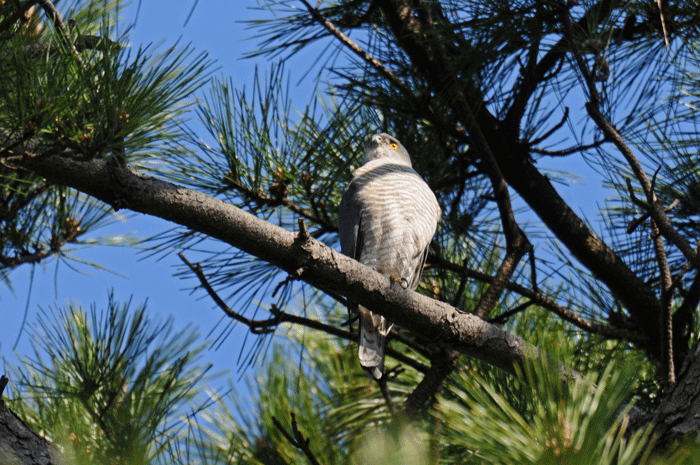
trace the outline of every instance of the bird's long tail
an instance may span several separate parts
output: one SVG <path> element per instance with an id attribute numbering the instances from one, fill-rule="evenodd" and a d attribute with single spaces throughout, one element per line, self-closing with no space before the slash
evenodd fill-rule
<path id="1" fill-rule="evenodd" d="M 382 376 L 384 361 L 385 338 L 389 333 L 393 325 L 387 319 L 380 315 L 374 314 L 366 308 L 359 306 L 360 320 L 359 343 L 359 349 L 358 353 L 360 364 L 372 374 L 376 379 L 380 379 Z"/>

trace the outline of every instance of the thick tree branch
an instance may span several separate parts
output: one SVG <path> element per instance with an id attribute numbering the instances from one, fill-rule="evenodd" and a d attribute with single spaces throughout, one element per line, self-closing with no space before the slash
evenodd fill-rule
<path id="1" fill-rule="evenodd" d="M 690 433 L 700 431 L 700 391 L 697 387 L 700 380 L 700 344 L 696 343 L 684 361 L 678 375 L 678 381 L 663 399 L 657 409 L 650 418 L 642 418 L 642 423 L 650 422 L 655 425 L 654 434 L 659 438 L 655 444 L 656 451 L 665 451 L 676 441 L 685 437 Z"/>
<path id="2" fill-rule="evenodd" d="M 6 406 L 4 400 L 0 399 L 0 463 L 4 464 L 31 465 L 48 465 L 64 463 L 60 455 L 49 441 L 37 434 Z"/>
<path id="3" fill-rule="evenodd" d="M 320 289 L 332 289 L 386 317 L 403 327 L 427 339 L 436 341 L 512 373 L 514 365 L 540 351 L 523 340 L 473 315 L 463 313 L 451 306 L 393 284 L 390 279 L 311 238 L 300 240 L 296 234 L 267 222 L 208 195 L 144 175 L 127 166 L 121 169 L 100 159 L 81 160 L 79 155 L 66 150 L 62 154 L 20 155 L 6 159 L 6 161 L 30 170 L 52 182 L 69 186 L 110 204 L 171 221 L 225 242 L 291 273 L 297 274 L 300 279 Z"/>

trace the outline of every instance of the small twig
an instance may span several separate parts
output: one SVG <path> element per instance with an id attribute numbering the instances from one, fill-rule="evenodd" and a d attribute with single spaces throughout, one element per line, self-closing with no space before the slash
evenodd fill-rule
<path id="1" fill-rule="evenodd" d="M 70 33 L 65 24 L 64 24 L 58 11 L 50 0 L 37 0 L 54 26 L 63 37 L 65 39 L 66 43 L 71 49 L 78 63 L 82 66 L 84 65 L 83 61 L 77 49 L 71 40 Z"/>
<path id="2" fill-rule="evenodd" d="M 183 253 L 177 254 L 181 259 L 198 278 L 202 286 L 214 301 L 224 312 L 228 316 L 241 323 L 245 324 L 255 334 L 263 334 L 273 332 L 276 327 L 281 321 L 283 313 L 279 313 L 272 318 L 264 320 L 253 320 L 245 317 L 236 312 L 229 307 L 212 287 L 203 272 L 200 264 L 193 264 L 186 259 Z"/>
<path id="3" fill-rule="evenodd" d="M 668 37 L 666 22 L 662 7 L 662 0 L 657 0 L 657 5 L 659 10 L 659 14 L 663 32 L 665 45 L 667 52 L 671 53 L 670 52 L 670 43 Z"/>
<path id="4" fill-rule="evenodd" d="M 282 281 L 277 284 L 271 295 L 274 298 L 281 288 L 285 287 L 288 284 L 294 281 L 298 281 L 298 277 L 294 276 L 290 274 Z"/>
<path id="5" fill-rule="evenodd" d="M 490 323 L 495 324 L 502 324 L 506 322 L 510 317 L 523 311 L 530 307 L 534 302 L 529 300 L 519 305 L 512 309 L 502 313 L 493 318 L 486 320 Z"/>
<path id="6" fill-rule="evenodd" d="M 267 196 L 262 192 L 249 188 L 227 176 L 223 181 L 227 186 L 231 187 L 240 193 L 245 197 L 255 202 L 261 206 L 283 206 L 302 217 L 324 227 L 328 230 L 333 231 L 337 231 L 337 224 L 333 222 L 328 221 L 324 218 L 299 206 L 285 197 L 281 198 L 272 198 Z"/>
<path id="7" fill-rule="evenodd" d="M 204 275 L 199 264 L 195 265 L 189 262 L 182 253 L 178 253 L 181 259 L 199 279 L 202 286 L 218 306 L 223 310 L 226 315 L 247 326 L 255 334 L 266 334 L 272 332 L 278 326 L 283 323 L 295 324 L 320 331 L 350 341 L 357 341 L 351 332 L 308 318 L 283 312 L 273 304 L 269 310 L 275 317 L 264 320 L 254 320 L 244 317 L 227 306 L 213 289 Z M 399 352 L 387 346 L 385 350 L 386 355 L 405 365 L 409 366 L 424 374 L 428 369 L 426 365 Z"/>
<path id="8" fill-rule="evenodd" d="M 306 0 L 301 0 L 313 18 L 341 42 L 391 82 L 406 95 L 413 97 L 413 92 L 409 86 L 402 81 L 379 61 L 364 50 L 341 31 L 331 22 L 324 17 L 317 8 L 312 7 Z"/>
<path id="9" fill-rule="evenodd" d="M 631 179 L 627 176 L 625 179 L 629 194 L 631 199 L 634 204 L 646 210 L 650 210 L 651 208 L 650 204 L 637 198 L 633 188 Z"/>
<path id="10" fill-rule="evenodd" d="M 535 255 L 534 248 L 531 248 L 529 254 L 530 272 L 531 284 L 533 292 L 540 292 L 537 284 L 537 278 L 536 259 Z"/>
<path id="11" fill-rule="evenodd" d="M 291 412 L 291 418 L 292 434 L 289 433 L 275 416 L 272 417 L 272 421 L 277 428 L 292 445 L 304 453 L 312 465 L 320 465 L 320 462 L 316 458 L 309 446 L 310 440 L 309 438 L 305 438 L 298 428 L 294 412 Z"/>
<path id="12" fill-rule="evenodd" d="M 304 242 L 308 241 L 310 238 L 309 232 L 306 226 L 303 218 L 298 218 L 299 232 L 297 238 L 299 241 Z"/>
<path id="13" fill-rule="evenodd" d="M 652 215 L 651 214 L 648 210 L 638 218 L 637 218 L 632 221 L 631 221 L 626 230 L 626 234 L 631 234 L 633 232 Z"/>
<path id="14" fill-rule="evenodd" d="M 540 292 L 536 292 L 523 286 L 513 282 L 507 282 L 505 288 L 517 293 L 533 301 L 533 303 L 550 311 L 566 321 L 589 333 L 599 334 L 607 338 L 614 339 L 620 339 L 638 343 L 647 343 L 647 338 L 638 332 L 595 323 L 587 320 L 577 315 Z M 431 263 L 438 266 L 461 275 L 464 275 L 483 282 L 488 283 L 494 278 L 490 275 L 479 271 L 473 270 L 431 255 Z"/>
<path id="15" fill-rule="evenodd" d="M 566 122 L 569 116 L 569 107 L 565 107 L 564 115 L 560 121 L 552 128 L 539 138 L 537 138 L 529 142 L 530 146 L 536 145 L 541 142 L 548 138 L 563 126 Z"/>
<path id="16" fill-rule="evenodd" d="M 599 147 L 607 141 L 601 140 L 589 144 L 572 147 L 567 149 L 557 150 L 550 150 L 542 149 L 535 147 L 530 147 L 529 149 L 531 152 L 552 157 L 562 157 L 570 155 L 578 152 L 582 152 L 588 150 Z"/>
<path id="17" fill-rule="evenodd" d="M 630 179 L 626 177 L 626 181 L 631 200 L 634 203 L 647 211 L 638 218 L 631 221 L 626 230 L 627 234 L 631 234 L 633 232 L 643 223 L 649 218 L 651 217 L 651 208 L 649 204 L 637 198 L 634 192 Z M 669 206 L 664 208 L 664 213 L 669 213 L 681 203 L 676 198 Z"/>
<path id="18" fill-rule="evenodd" d="M 379 387 L 388 409 L 391 415 L 394 416 L 396 413 L 396 409 L 391 397 L 388 387 L 387 382 L 386 374 L 378 379 L 372 377 L 376 382 Z"/>

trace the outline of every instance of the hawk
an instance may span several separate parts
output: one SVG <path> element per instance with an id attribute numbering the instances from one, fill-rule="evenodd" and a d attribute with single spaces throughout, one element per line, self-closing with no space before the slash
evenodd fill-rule
<path id="1" fill-rule="evenodd" d="M 363 165 L 354 173 L 354 178 L 347 188 L 340 203 L 338 224 L 342 253 L 372 268 L 413 291 L 418 285 L 431 241 L 441 214 L 441 210 L 435 196 L 429 187 L 412 167 L 409 154 L 398 140 L 386 133 L 372 136 L 364 156 Z M 359 345 L 359 357 L 361 365 L 377 379 L 382 378 L 385 340 L 393 325 L 386 318 L 358 305 L 350 304 L 351 310 L 358 309 L 360 316 Z"/>

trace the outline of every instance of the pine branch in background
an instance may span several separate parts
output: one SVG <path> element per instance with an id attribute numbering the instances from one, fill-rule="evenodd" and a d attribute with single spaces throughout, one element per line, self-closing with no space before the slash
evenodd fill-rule
<path id="1" fill-rule="evenodd" d="M 177 441 L 184 441 L 186 430 L 182 415 L 195 415 L 198 410 L 196 396 L 207 379 L 209 368 L 197 363 L 202 347 L 196 344 L 197 336 L 192 330 L 174 331 L 172 321 L 157 321 L 147 317 L 145 306 L 130 309 L 130 302 L 120 305 L 110 293 L 106 309 L 99 309 L 95 304 L 87 311 L 75 303 L 63 308 L 47 308 L 30 328 L 30 335 L 34 348 L 34 355 L 23 359 L 23 365 L 12 373 L 13 387 L 11 407 L 62 449 L 65 459 L 78 464 L 108 463 L 139 464 L 176 462 Z"/>

